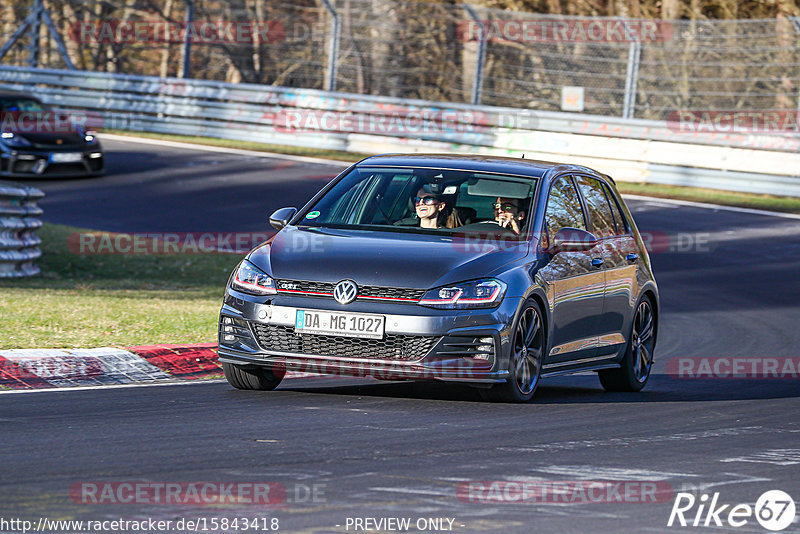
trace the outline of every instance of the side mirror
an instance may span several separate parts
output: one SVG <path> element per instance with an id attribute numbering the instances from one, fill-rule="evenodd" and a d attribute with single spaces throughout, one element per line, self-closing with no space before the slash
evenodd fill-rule
<path id="1" fill-rule="evenodd" d="M 294 216 L 298 210 L 294 207 L 287 207 L 276 210 L 269 218 L 269 224 L 277 230 L 280 230 L 285 227 Z"/>
<path id="2" fill-rule="evenodd" d="M 598 238 L 591 233 L 584 230 L 568 227 L 559 230 L 554 237 L 548 252 L 555 255 L 559 252 L 575 252 L 588 251 L 595 247 L 598 243 Z"/>

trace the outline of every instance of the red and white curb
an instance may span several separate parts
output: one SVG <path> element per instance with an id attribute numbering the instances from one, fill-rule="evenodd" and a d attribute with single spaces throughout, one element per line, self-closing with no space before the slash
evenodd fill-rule
<path id="1" fill-rule="evenodd" d="M 181 380 L 193 380 L 223 377 L 222 370 L 216 354 L 216 343 L 186 345 L 156 345 L 119 348 L 69 349 L 24 349 L 0 350 L 0 389 L 30 389 L 84 386 L 101 386 Z"/>

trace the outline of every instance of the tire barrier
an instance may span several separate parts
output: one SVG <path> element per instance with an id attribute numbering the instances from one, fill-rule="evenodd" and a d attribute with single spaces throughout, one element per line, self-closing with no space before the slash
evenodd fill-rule
<path id="1" fill-rule="evenodd" d="M 40 189 L 11 182 L 0 181 L 0 278 L 24 277 L 37 275 L 40 271 L 35 262 L 41 255 L 40 245 L 42 239 L 34 233 L 43 225 L 39 217 L 43 212 L 35 203 L 45 195 Z"/>

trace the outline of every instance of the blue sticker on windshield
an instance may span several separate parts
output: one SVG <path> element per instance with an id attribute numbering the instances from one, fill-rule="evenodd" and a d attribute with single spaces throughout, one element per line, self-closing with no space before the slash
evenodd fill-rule
<path id="1" fill-rule="evenodd" d="M 320 212 L 318 211 L 311 211 L 306 215 L 306 219 L 314 219 L 320 216 Z"/>

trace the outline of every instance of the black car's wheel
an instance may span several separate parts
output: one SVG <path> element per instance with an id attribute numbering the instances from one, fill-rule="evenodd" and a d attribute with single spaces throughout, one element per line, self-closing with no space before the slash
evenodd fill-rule
<path id="1" fill-rule="evenodd" d="M 223 370 L 228 383 L 235 388 L 246 390 L 273 390 L 280 384 L 284 376 L 285 372 L 281 370 L 275 370 L 264 368 L 245 368 L 227 363 L 223 363 Z"/>
<path id="2" fill-rule="evenodd" d="M 512 335 L 512 350 L 509 368 L 509 376 L 506 383 L 498 384 L 487 390 L 480 390 L 482 395 L 488 400 L 503 402 L 528 402 L 533 396 L 540 378 L 546 337 L 540 308 L 534 300 L 527 300 L 523 306 Z"/>
<path id="3" fill-rule="evenodd" d="M 653 361 L 653 354 L 655 346 L 657 327 L 657 320 L 649 297 L 645 297 L 638 302 L 632 325 L 632 329 L 628 344 L 620 368 L 607 370 L 599 371 L 599 380 L 606 391 L 626 391 L 633 392 L 640 391 L 645 385 L 649 377 Z"/>

